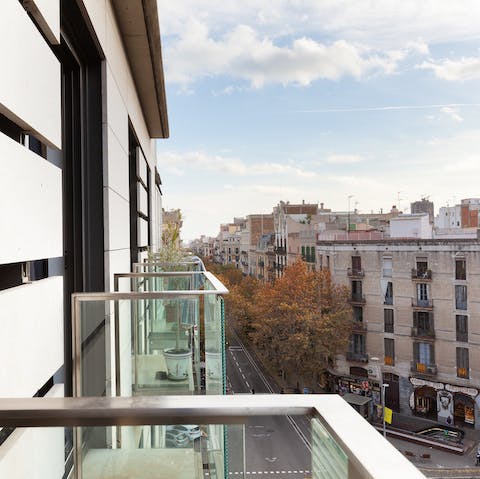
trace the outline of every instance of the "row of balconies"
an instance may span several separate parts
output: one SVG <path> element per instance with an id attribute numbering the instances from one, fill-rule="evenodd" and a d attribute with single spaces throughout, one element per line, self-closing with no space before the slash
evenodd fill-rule
<path id="1" fill-rule="evenodd" d="M 429 270 L 417 269 L 411 269 L 411 278 L 414 280 L 431 281 L 432 277 L 432 271 L 428 269 Z M 347 268 L 347 276 L 351 278 L 362 278 L 366 275 L 362 268 Z M 391 277 L 392 272 L 389 268 L 389 270 L 383 270 L 383 276 L 387 277 Z"/>
<path id="2" fill-rule="evenodd" d="M 411 301 L 412 307 L 416 309 L 427 310 L 433 310 L 433 299 L 426 299 L 412 298 Z M 357 294 L 359 293 L 354 294 L 352 293 L 348 301 L 353 304 L 366 304 L 366 296 L 362 294 Z M 384 298 L 383 305 L 393 305 L 393 297 L 389 296 Z"/>

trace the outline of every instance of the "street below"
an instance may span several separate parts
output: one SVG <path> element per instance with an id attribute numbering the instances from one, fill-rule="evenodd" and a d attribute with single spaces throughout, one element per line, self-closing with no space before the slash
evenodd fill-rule
<path id="1" fill-rule="evenodd" d="M 274 475 L 279 478 L 301 479 L 311 477 L 310 427 L 308 417 L 297 417 L 259 416 L 249 418 L 245 426 L 245 457 L 246 471 L 241 454 L 237 454 L 240 446 L 235 433 L 229 441 L 229 476 L 241 475 L 245 471 L 246 478 L 255 475 Z M 236 335 L 232 334 L 227 349 L 227 384 L 234 394 L 270 394 L 275 392 L 275 385 L 271 384 L 263 373 L 259 365 Z"/>

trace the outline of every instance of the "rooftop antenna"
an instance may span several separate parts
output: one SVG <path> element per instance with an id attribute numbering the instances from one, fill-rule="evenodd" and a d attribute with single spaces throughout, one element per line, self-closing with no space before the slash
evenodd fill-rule
<path id="1" fill-rule="evenodd" d="M 399 211 L 401 211 L 401 207 L 400 202 L 405 198 L 401 198 L 401 193 L 403 193 L 403 191 L 398 191 L 397 194 L 397 206 Z"/>

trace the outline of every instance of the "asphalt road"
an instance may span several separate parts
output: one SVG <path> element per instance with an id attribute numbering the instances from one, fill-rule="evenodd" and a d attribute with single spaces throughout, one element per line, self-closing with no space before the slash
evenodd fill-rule
<path id="1" fill-rule="evenodd" d="M 309 423 L 306 417 L 269 417 L 251 417 L 245 425 L 245 467 L 239 451 L 241 446 L 237 436 L 229 440 L 229 475 L 238 477 L 245 473 L 245 477 L 249 477 L 267 474 L 282 479 L 302 479 L 311 477 L 310 469 L 311 457 L 309 446 Z M 252 389 L 258 394 L 269 394 L 273 392 L 273 388 L 261 371 L 260 367 L 238 338 L 232 335 L 227 351 L 227 383 L 235 394 L 252 394 Z"/>

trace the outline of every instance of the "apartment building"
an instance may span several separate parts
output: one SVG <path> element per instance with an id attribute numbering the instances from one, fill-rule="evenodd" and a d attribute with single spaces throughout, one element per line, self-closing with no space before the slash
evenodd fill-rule
<path id="1" fill-rule="evenodd" d="M 317 241 L 318 263 L 320 267 L 329 268 L 335 281 L 349 287 L 354 324 L 349 350 L 338 359 L 328 378 L 330 389 L 341 393 L 352 392 L 371 397 L 374 405 L 380 402 L 380 384 L 387 384 L 386 404 L 395 411 L 430 418 L 443 423 L 480 428 L 479 392 L 480 378 L 478 342 L 480 305 L 478 286 L 480 277 L 480 242 L 475 239 L 453 239 L 445 240 L 413 238 L 392 238 L 380 240 L 357 240 Z"/>
<path id="2" fill-rule="evenodd" d="M 2 65 L 0 84 L 0 216 L 3 227 L 0 242 L 0 318 L 2 335 L 0 397 L 53 397 L 73 395 L 71 295 L 76 291 L 113 291 L 113 273 L 132 270 L 132 265 L 146 255 L 146 247 L 158 248 L 161 229 L 161 201 L 160 176 L 156 168 L 155 138 L 168 137 L 168 130 L 158 17 L 156 1 L 32 1 L 27 2 L 7 1 L 0 6 L 0 29 Z M 0 441 L 0 477 L 61 478 L 71 462 L 72 438 L 63 428 L 34 429 L 3 430 Z M 108 375 L 105 357 L 94 365 L 100 382 Z M 103 395 L 103 390 L 92 388 L 92 395 Z"/>
<path id="3" fill-rule="evenodd" d="M 298 233 L 303 229 L 310 229 L 311 225 L 312 217 L 318 213 L 318 204 L 306 204 L 304 201 L 300 204 L 291 204 L 288 202 L 281 201 L 273 210 L 275 238 L 275 250 L 276 258 L 275 262 L 276 276 L 281 278 L 284 268 L 290 264 L 293 264 L 297 258 L 301 257 L 298 240 L 294 248 L 290 243 L 290 238 L 293 238 L 292 234 Z"/>

